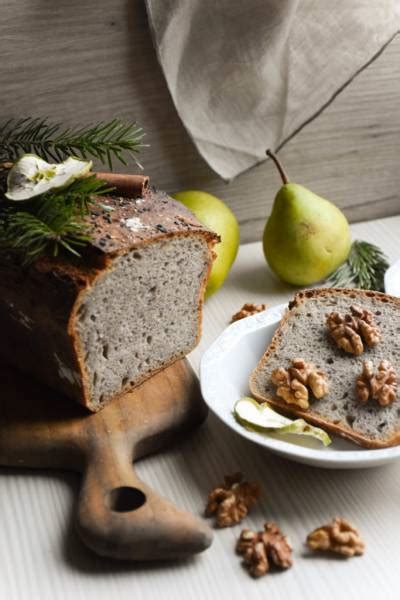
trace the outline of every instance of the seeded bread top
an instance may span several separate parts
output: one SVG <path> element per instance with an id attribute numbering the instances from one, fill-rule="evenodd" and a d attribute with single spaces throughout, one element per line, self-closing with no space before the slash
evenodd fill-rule
<path id="1" fill-rule="evenodd" d="M 38 300 L 45 297 L 48 307 L 48 318 L 59 318 L 63 321 L 68 318 L 79 293 L 94 283 L 95 279 L 113 265 L 113 259 L 131 250 L 153 242 L 171 237 L 197 235 L 208 243 L 210 254 L 210 267 L 213 255 L 212 247 L 220 240 L 218 236 L 203 226 L 182 204 L 175 201 L 166 194 L 150 188 L 145 190 L 141 197 L 130 198 L 114 195 L 99 198 L 100 209 L 96 209 L 90 217 L 92 242 L 81 250 L 82 258 L 44 256 L 26 269 L 21 269 L 20 264 L 12 260 L 0 262 L 0 273 L 3 289 L 7 288 L 10 297 L 19 295 L 27 280 L 35 287 L 39 305 L 46 304 Z"/>
<path id="2" fill-rule="evenodd" d="M 115 256 L 163 238 L 196 234 L 204 238 L 211 248 L 219 241 L 219 236 L 202 225 L 185 206 L 169 197 L 165 192 L 157 191 L 153 188 L 148 188 L 140 198 L 128 198 L 116 195 L 104 196 L 98 199 L 99 207 L 94 208 L 88 218 L 90 226 L 90 244 L 81 251 L 82 258 L 76 259 L 70 257 L 66 260 L 62 258 L 43 257 L 31 268 L 42 273 L 52 273 L 59 277 L 74 281 L 79 287 L 83 287 L 97 276 L 99 272 L 106 268 Z"/>
<path id="3" fill-rule="evenodd" d="M 112 196 L 102 197 L 99 201 L 100 207 L 93 210 L 89 218 L 92 229 L 90 233 L 92 246 L 104 253 L 113 254 L 123 253 L 128 248 L 132 248 L 165 236 L 167 234 L 172 236 L 178 234 L 194 232 L 203 232 L 210 241 L 216 241 L 217 236 L 202 225 L 189 210 L 180 203 L 172 199 L 164 192 L 158 192 L 154 189 L 147 189 L 142 197 L 131 199 L 121 196 Z"/>
<path id="4" fill-rule="evenodd" d="M 319 289 L 300 292 L 290 304 L 288 311 L 275 334 L 271 343 L 251 377 L 250 386 L 252 393 L 260 400 L 266 400 L 287 412 L 298 415 L 329 430 L 349 438 L 367 447 L 380 447 L 400 443 L 400 392 L 394 403 L 386 408 L 371 399 L 365 405 L 360 403 L 355 394 L 356 379 L 361 373 L 363 360 L 372 359 L 375 370 L 381 360 L 389 360 L 400 378 L 400 300 L 380 293 L 357 290 Z M 314 364 L 329 375 L 330 387 L 328 394 L 320 400 L 313 400 L 308 410 L 302 411 L 285 403 L 275 396 L 275 387 L 271 382 L 271 372 L 278 367 L 288 368 L 292 359 L 299 357 Z M 381 340 L 375 348 L 367 348 L 359 357 L 349 354 L 339 348 L 329 334 L 326 325 L 326 315 L 331 312 L 348 313 L 352 304 L 357 304 L 373 313 L 381 334 Z"/>

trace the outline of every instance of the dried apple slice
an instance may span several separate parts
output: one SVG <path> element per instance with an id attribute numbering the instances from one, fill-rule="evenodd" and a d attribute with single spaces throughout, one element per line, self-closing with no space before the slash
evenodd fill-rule
<path id="1" fill-rule="evenodd" d="M 266 403 L 259 404 L 257 401 L 250 397 L 244 397 L 236 402 L 234 409 L 234 415 L 238 422 L 248 429 L 263 433 L 292 434 L 310 436 L 320 441 L 326 446 L 331 443 L 331 439 L 327 433 L 320 428 L 310 425 L 303 419 L 292 420 L 276 412 Z"/>
<path id="2" fill-rule="evenodd" d="M 42 194 L 52 189 L 57 189 L 68 186 L 75 180 L 82 177 L 88 173 L 92 166 L 92 162 L 71 157 L 60 163 L 49 163 L 34 154 L 25 154 L 18 160 L 10 170 L 7 180 L 7 191 L 5 195 L 9 200 L 18 201 L 22 201 L 30 199 Z"/>

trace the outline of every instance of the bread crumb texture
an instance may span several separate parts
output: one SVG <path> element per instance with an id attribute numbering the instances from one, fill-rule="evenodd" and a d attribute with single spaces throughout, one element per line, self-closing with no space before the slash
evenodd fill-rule
<path id="1" fill-rule="evenodd" d="M 288 318 L 284 319 L 269 348 L 251 377 L 251 387 L 253 394 L 266 400 L 270 398 L 279 404 L 271 378 L 274 369 L 288 367 L 295 356 L 301 356 L 308 362 L 314 363 L 317 369 L 323 370 L 329 378 L 329 390 L 322 400 L 312 401 L 309 409 L 304 414 L 305 418 L 309 415 L 323 420 L 327 426 L 331 425 L 344 429 L 343 433 L 350 431 L 371 441 L 385 443 L 395 437 L 400 430 L 400 398 L 384 408 L 372 399 L 362 405 L 357 398 L 356 383 L 363 368 L 363 360 L 371 360 L 375 370 L 382 361 L 389 361 L 398 374 L 400 370 L 400 302 L 396 299 L 378 293 L 346 290 L 315 290 L 300 293 L 292 303 Z M 337 346 L 326 327 L 326 317 L 330 312 L 348 313 L 350 305 L 355 303 L 372 312 L 381 333 L 380 341 L 376 346 L 367 348 L 361 356 L 350 355 Z"/>

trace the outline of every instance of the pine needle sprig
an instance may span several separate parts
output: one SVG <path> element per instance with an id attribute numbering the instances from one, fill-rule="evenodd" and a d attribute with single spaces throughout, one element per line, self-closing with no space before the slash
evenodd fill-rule
<path id="1" fill-rule="evenodd" d="M 33 214 L 22 211 L 8 213 L 0 218 L 0 230 L 5 226 L 5 233 L 0 236 L 0 244 L 3 249 L 9 252 L 13 250 L 21 254 L 23 264 L 28 264 L 38 258 L 49 249 L 53 256 L 57 256 L 61 246 L 76 256 L 80 256 L 73 246 L 83 246 L 89 239 L 80 223 L 66 216 L 61 219 L 59 214 L 55 220 L 49 218 L 46 222 L 41 220 Z"/>
<path id="2" fill-rule="evenodd" d="M 140 167 L 137 156 L 144 144 L 142 142 L 144 134 L 141 128 L 133 122 L 124 122 L 116 118 L 108 122 L 104 122 L 91 126 L 64 128 L 58 123 L 50 123 L 47 119 L 26 117 L 28 118 L 10 119 L 0 123 L 0 162 L 15 161 L 22 153 L 36 153 L 45 160 L 61 161 L 69 156 L 73 155 L 86 159 L 90 157 L 95 158 L 104 163 L 112 170 L 115 159 L 126 165 L 129 156 Z"/>
<path id="3" fill-rule="evenodd" d="M 342 288 L 353 287 L 360 289 L 367 289 L 379 291 L 384 291 L 384 275 L 389 266 L 389 262 L 383 252 L 375 245 L 364 241 L 356 240 L 352 244 L 349 255 L 346 261 L 326 280 L 326 284 L 332 287 L 338 287 Z"/>
<path id="4" fill-rule="evenodd" d="M 102 195 L 110 191 L 104 182 L 92 176 L 77 180 L 64 190 L 53 190 L 26 203 L 23 211 L 16 203 L 4 202 L 0 207 L 0 252 L 7 253 L 15 253 L 21 256 L 22 264 L 28 264 L 34 261 L 47 252 L 56 257 L 62 249 L 76 256 L 80 257 L 79 248 L 85 246 L 90 240 L 88 222 L 83 218 L 88 215 L 95 202 L 94 196 Z"/>
<path id="5" fill-rule="evenodd" d="M 114 189 L 105 182 L 94 175 L 78 179 L 73 182 L 66 188 L 58 189 L 54 189 L 42 195 L 39 200 L 36 210 L 39 217 L 44 218 L 53 211 L 62 210 L 64 205 L 67 207 L 72 206 L 77 213 L 82 217 L 86 216 L 94 202 L 94 197 L 104 195 L 110 193 Z"/>

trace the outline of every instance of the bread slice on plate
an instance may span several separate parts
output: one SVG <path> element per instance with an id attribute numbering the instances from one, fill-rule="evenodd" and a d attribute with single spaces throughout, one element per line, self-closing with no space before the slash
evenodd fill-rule
<path id="1" fill-rule="evenodd" d="M 356 380 L 361 374 L 363 361 L 372 360 L 375 370 L 382 359 L 389 361 L 400 378 L 400 299 L 376 292 L 350 289 L 315 289 L 300 291 L 294 298 L 276 331 L 270 344 L 250 378 L 250 389 L 256 400 L 268 402 L 279 411 L 302 418 L 328 431 L 349 439 L 366 448 L 381 448 L 400 444 L 400 390 L 392 405 L 383 407 L 375 400 L 369 400 L 364 404 L 356 397 Z M 329 391 L 321 400 L 312 399 L 308 409 L 302 410 L 276 396 L 276 386 L 271 383 L 271 372 L 278 367 L 288 368 L 296 357 L 314 364 L 329 376 Z M 339 348 L 329 333 L 326 323 L 327 315 L 332 312 L 348 314 L 352 305 L 357 305 L 373 313 L 376 324 L 379 328 L 381 335 L 379 343 L 373 347 L 367 347 L 361 355 L 350 354 Z"/>
<path id="2" fill-rule="evenodd" d="M 27 269 L 11 261 L 0 260 L 0 356 L 50 386 L 82 404 L 92 411 L 97 411 L 116 396 L 136 386 L 156 372 L 189 353 L 198 342 L 201 330 L 201 315 L 205 288 L 215 253 L 213 249 L 219 237 L 204 227 L 186 208 L 160 191 L 146 189 L 136 197 L 123 197 L 124 188 L 116 185 L 116 194 L 101 198 L 101 203 L 90 214 L 90 243 L 80 259 L 42 257 Z M 129 176 L 117 176 L 123 180 Z"/>

